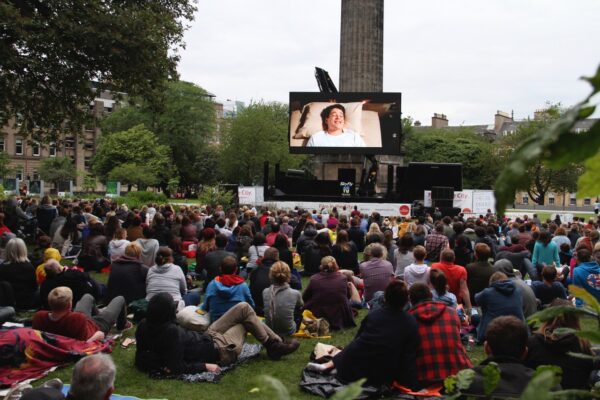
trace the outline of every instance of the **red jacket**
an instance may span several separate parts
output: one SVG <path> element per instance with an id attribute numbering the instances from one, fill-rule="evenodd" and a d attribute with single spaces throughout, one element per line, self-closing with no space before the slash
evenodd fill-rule
<path id="1" fill-rule="evenodd" d="M 440 302 L 426 301 L 418 304 L 408 312 L 417 319 L 420 342 L 416 358 L 417 378 L 421 384 L 427 385 L 443 381 L 447 376 L 455 374 L 460 370 L 472 367 L 460 338 L 460 322 L 455 310 Z"/>

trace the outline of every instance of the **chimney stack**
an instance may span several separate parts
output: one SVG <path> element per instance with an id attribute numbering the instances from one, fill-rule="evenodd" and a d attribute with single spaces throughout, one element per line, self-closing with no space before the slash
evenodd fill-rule
<path id="1" fill-rule="evenodd" d="M 495 116 L 494 132 L 498 135 L 500 133 L 502 126 L 505 122 L 514 122 L 513 117 L 507 112 L 505 112 L 498 110 Z"/>
<path id="2" fill-rule="evenodd" d="M 436 113 L 435 112 L 432 118 L 432 128 L 436 128 L 435 129 L 448 127 L 448 120 L 446 116 L 447 115 Z"/>

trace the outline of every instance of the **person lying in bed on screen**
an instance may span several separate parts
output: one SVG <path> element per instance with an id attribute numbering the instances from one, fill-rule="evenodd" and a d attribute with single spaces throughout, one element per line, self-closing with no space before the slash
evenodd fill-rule
<path id="1" fill-rule="evenodd" d="M 322 119 L 323 131 L 317 132 L 311 136 L 307 143 L 306 147 L 366 147 L 365 143 L 360 134 L 354 132 L 348 129 L 344 129 L 345 121 L 345 108 L 340 104 L 334 104 L 325 108 L 320 114 Z"/>

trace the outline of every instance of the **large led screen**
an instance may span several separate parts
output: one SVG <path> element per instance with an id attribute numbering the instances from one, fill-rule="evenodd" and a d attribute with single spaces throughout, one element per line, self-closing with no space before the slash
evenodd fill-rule
<path id="1" fill-rule="evenodd" d="M 397 155 L 401 154 L 401 93 L 330 93 L 290 92 L 289 140 L 291 153 L 318 154 L 376 154 Z"/>

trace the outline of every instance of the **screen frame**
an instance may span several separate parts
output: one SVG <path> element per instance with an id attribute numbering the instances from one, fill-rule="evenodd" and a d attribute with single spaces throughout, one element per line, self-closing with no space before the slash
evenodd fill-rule
<path id="1" fill-rule="evenodd" d="M 290 154 L 348 154 L 371 155 L 402 155 L 402 138 L 403 134 L 402 129 L 402 94 L 399 92 L 341 92 L 335 93 L 313 92 L 289 92 L 288 115 L 288 127 L 287 131 L 288 143 L 288 147 Z M 299 101 L 302 107 L 309 102 L 324 102 L 339 103 L 358 102 L 364 100 L 373 100 L 374 103 L 398 103 L 398 110 L 393 112 L 398 114 L 397 121 L 397 125 L 399 132 L 385 132 L 382 126 L 381 135 L 382 147 L 308 147 L 304 146 L 300 147 L 291 145 L 291 128 L 292 104 Z"/>

